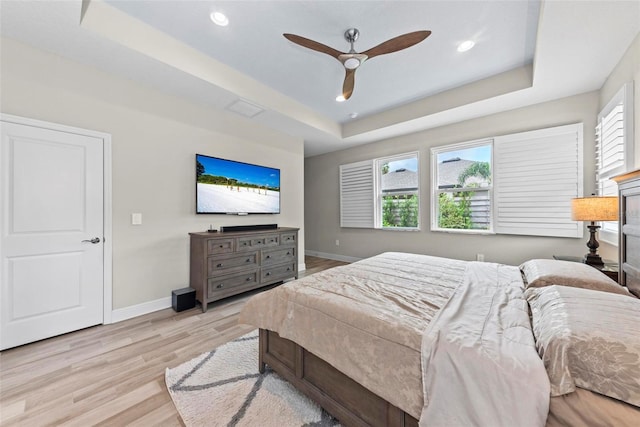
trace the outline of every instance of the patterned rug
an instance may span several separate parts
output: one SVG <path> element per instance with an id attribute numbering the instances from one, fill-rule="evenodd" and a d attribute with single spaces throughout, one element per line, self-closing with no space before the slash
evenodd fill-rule
<path id="1" fill-rule="evenodd" d="M 168 390 L 179 413 L 187 426 L 274 426 L 307 426 L 312 427 L 339 426 L 338 422 L 313 402 L 268 368 L 263 375 L 258 372 L 258 335 L 257 330 L 200 356 L 173 369 L 166 369 L 165 379 Z"/>

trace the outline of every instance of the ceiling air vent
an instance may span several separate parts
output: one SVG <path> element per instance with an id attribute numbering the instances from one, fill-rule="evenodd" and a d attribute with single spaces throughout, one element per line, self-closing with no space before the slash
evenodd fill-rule
<path id="1" fill-rule="evenodd" d="M 232 111 L 241 115 L 248 118 L 252 118 L 264 111 L 264 109 L 258 106 L 240 99 L 227 106 L 227 110 Z"/>

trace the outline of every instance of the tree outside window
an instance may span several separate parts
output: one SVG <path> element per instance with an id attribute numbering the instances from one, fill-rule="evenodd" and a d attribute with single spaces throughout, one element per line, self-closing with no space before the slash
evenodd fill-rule
<path id="1" fill-rule="evenodd" d="M 377 159 L 377 168 L 379 179 L 378 203 L 380 215 L 380 227 L 385 228 L 419 228 L 419 188 L 418 157 L 417 153 Z"/>

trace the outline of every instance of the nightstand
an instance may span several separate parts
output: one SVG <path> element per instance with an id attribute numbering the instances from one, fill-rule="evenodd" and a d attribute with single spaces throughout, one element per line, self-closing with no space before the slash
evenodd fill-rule
<path id="1" fill-rule="evenodd" d="M 592 266 L 610 278 L 618 283 L 619 269 L 618 263 L 608 260 L 604 260 L 604 266 L 600 268 Z M 557 260 L 569 261 L 574 262 L 578 262 L 582 263 L 582 257 L 571 256 L 559 255 L 553 255 L 553 258 Z"/>

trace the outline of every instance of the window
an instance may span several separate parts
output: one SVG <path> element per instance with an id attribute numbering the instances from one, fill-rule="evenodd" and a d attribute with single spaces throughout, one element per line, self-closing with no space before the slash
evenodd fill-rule
<path id="1" fill-rule="evenodd" d="M 419 161 L 418 152 L 369 160 L 340 166 L 340 211 L 341 227 L 399 229 L 417 229 L 419 225 L 419 175 L 418 167 Z"/>
<path id="2" fill-rule="evenodd" d="M 632 128 L 633 118 L 633 90 L 632 83 L 628 83 L 623 86 L 598 115 L 596 129 L 596 187 L 599 196 L 617 196 L 618 192 L 616 183 L 609 178 L 633 169 L 633 132 Z M 618 222 L 602 222 L 600 232 L 600 239 L 617 246 Z"/>
<path id="3" fill-rule="evenodd" d="M 434 174 L 433 179 L 435 183 L 432 217 L 432 230 L 492 230 L 491 212 L 492 154 L 492 140 L 485 140 L 479 142 L 465 143 L 432 149 L 433 167 Z"/>
<path id="4" fill-rule="evenodd" d="M 376 207 L 376 226 L 382 228 L 418 228 L 419 222 L 419 190 L 418 157 L 417 153 L 378 159 L 376 161 L 377 188 Z"/>
<path id="5" fill-rule="evenodd" d="M 438 231 L 476 232 L 563 237 L 582 237 L 583 227 L 571 219 L 571 199 L 582 195 L 582 123 L 496 137 L 483 141 L 452 145 L 432 149 L 433 180 L 432 229 Z"/>

